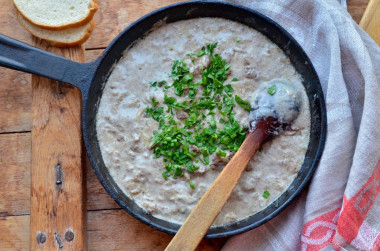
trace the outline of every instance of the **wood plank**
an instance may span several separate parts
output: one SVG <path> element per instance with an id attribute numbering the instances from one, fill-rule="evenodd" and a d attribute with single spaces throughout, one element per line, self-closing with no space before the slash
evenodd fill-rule
<path id="1" fill-rule="evenodd" d="M 358 23 L 359 23 L 368 4 L 369 0 L 346 0 L 347 4 L 347 9 L 350 14 L 357 24 Z"/>
<path id="2" fill-rule="evenodd" d="M 29 236 L 30 218 L 27 214 L 27 216 L 16 216 L 0 217 L 0 250 L 5 251 L 24 251 L 29 250 Z"/>
<path id="3" fill-rule="evenodd" d="M 120 208 L 119 210 L 111 210 L 88 212 L 88 228 L 87 232 L 88 238 L 88 249 L 92 251 L 115 250 L 163 250 L 172 238 L 172 236 L 149 227 L 139 222 Z M 29 239 L 34 239 L 29 236 L 29 229 L 30 215 L 16 216 L 0 217 L 0 250 L 4 251 L 25 250 L 29 250 Z M 220 250 L 226 239 L 203 240 L 197 250 L 208 251 Z M 50 249 L 54 251 L 59 249 Z M 59 250 L 66 250 L 64 248 Z"/>
<path id="4" fill-rule="evenodd" d="M 11 132 L 30 131 L 31 127 L 31 92 L 30 75 L 25 73 L 15 72 L 17 71 L 1 68 L 0 69 L 0 115 L 1 113 L 0 122 L 0 133 Z"/>
<path id="5" fill-rule="evenodd" d="M 31 140 L 31 133 L 19 133 L 17 134 L 0 134 L 0 213 L 0 217 L 11 215 L 29 214 L 30 208 L 30 174 L 31 146 L 30 142 Z"/>
<path id="6" fill-rule="evenodd" d="M 113 210 L 88 213 L 88 238 L 89 250 L 99 251 L 108 250 L 163 250 L 171 240 L 173 236 L 154 229 L 138 221 L 123 210 Z M 203 240 L 197 250 L 220 250 L 226 239 L 215 239 L 213 240 Z"/>
<path id="7" fill-rule="evenodd" d="M 90 38 L 86 43 L 86 48 L 90 49 L 95 48 L 104 48 L 125 28 L 132 22 L 144 15 L 158 8 L 171 4 L 184 1 L 182 0 L 164 0 L 160 1 L 154 0 L 141 0 L 137 1 L 133 0 L 104 0 L 98 2 L 99 9 L 98 10 L 94 17 L 96 24 L 96 26 Z"/>
<path id="8" fill-rule="evenodd" d="M 31 131 L 31 92 L 30 75 L 25 73 L 18 72 L 0 67 L 0 133 L 8 132 Z M 31 36 L 17 21 L 14 8 L 12 2 L 8 0 L 0 0 L 0 33 L 14 38 L 24 42 L 31 43 Z"/>
<path id="9" fill-rule="evenodd" d="M 370 1 L 359 24 L 375 41 L 379 46 L 380 44 L 380 0 L 370 0 Z"/>
<path id="10" fill-rule="evenodd" d="M 32 134 L 31 188 L 31 205 L 30 244 L 32 250 L 52 250 L 64 247 L 65 250 L 87 250 L 86 227 L 85 172 L 83 158 L 83 149 L 81 127 L 81 111 L 82 107 L 80 91 L 73 86 L 33 75 L 32 80 L 32 109 L 33 113 Z M 84 47 L 80 46 L 68 49 L 55 48 L 40 40 L 35 39 L 36 46 L 76 61 L 84 62 Z M 44 234 L 46 240 L 41 243 L 37 242 L 36 237 L 40 232 Z M 65 235 L 70 232 L 74 234 L 73 240 L 66 240 Z"/>
<path id="11" fill-rule="evenodd" d="M 27 133 L 0 134 L 0 187 L 5 189 L 0 190 L 0 217 L 30 214 L 30 174 L 31 152 L 31 132 Z M 96 210 L 120 208 L 104 189 L 97 178 L 87 158 L 86 157 L 87 189 L 86 187 L 87 197 L 87 210 Z"/>
<path id="12" fill-rule="evenodd" d="M 91 166 L 87 157 L 86 158 L 86 162 L 87 184 L 87 210 L 98 210 L 111 209 L 120 208 L 120 207 L 111 197 L 105 190 L 98 179 L 97 178 L 95 173 Z"/>
<path id="13" fill-rule="evenodd" d="M 158 231 L 139 222 L 123 210 L 110 210 L 108 211 L 104 211 L 88 212 L 88 248 L 93 251 L 114 250 L 149 250 L 153 247 L 159 250 L 163 250 L 170 240 L 172 236 Z"/>
<path id="14" fill-rule="evenodd" d="M 94 60 L 101 55 L 101 53 L 105 50 L 103 49 L 95 49 L 91 50 L 86 50 L 85 57 L 85 62 L 90 62 Z"/>
<path id="15" fill-rule="evenodd" d="M 30 44 L 31 42 L 32 44 L 32 37 L 19 23 L 15 14 L 15 10 L 11 0 L 0 0 L 0 33 Z"/>

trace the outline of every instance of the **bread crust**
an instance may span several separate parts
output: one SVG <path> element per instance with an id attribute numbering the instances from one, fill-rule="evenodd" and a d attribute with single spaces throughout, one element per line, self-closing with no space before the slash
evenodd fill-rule
<path id="1" fill-rule="evenodd" d="M 29 18 L 27 15 L 20 10 L 14 1 L 13 2 L 14 5 L 16 9 L 23 17 L 27 21 L 32 24 L 48 30 L 63 30 L 69 28 L 74 28 L 85 25 L 86 24 L 92 20 L 98 8 L 97 0 L 92 0 L 92 4 L 90 8 L 89 7 L 89 11 L 88 15 L 84 18 L 75 22 L 64 24 L 65 25 L 52 26 L 44 24 L 38 23 Z"/>
<path id="2" fill-rule="evenodd" d="M 46 41 L 50 44 L 54 46 L 63 48 L 68 47 L 72 47 L 80 45 L 84 43 L 90 36 L 95 27 L 95 23 L 94 19 L 90 20 L 90 25 L 89 27 L 80 39 L 70 42 L 65 42 L 61 41 L 53 40 L 49 38 L 44 38 L 38 35 L 32 30 L 27 27 L 20 19 L 24 17 L 18 12 L 17 15 L 18 20 L 21 25 L 29 32 L 34 36 L 38 38 Z M 78 28 L 76 27 L 70 27 L 67 29 L 74 28 Z M 28 20 L 24 19 L 25 22 L 29 22 Z M 83 24 L 87 26 L 87 23 Z"/>
<path id="3" fill-rule="evenodd" d="M 89 28 L 86 32 L 82 38 L 74 42 L 68 43 L 61 42 L 57 41 L 49 40 L 45 40 L 47 41 L 54 46 L 63 48 L 68 47 L 72 47 L 80 45 L 84 43 L 90 36 L 95 27 L 95 22 L 93 19 L 89 22 L 91 22 L 91 24 Z"/>

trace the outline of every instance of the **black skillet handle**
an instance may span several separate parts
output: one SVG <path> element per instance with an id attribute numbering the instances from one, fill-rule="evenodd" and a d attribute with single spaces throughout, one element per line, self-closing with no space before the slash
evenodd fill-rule
<path id="1" fill-rule="evenodd" d="M 38 75 L 59 81 L 72 84 L 80 89 L 83 97 L 84 102 L 87 98 L 88 90 L 95 71 L 98 65 L 97 61 L 89 63 L 78 63 L 45 51 L 0 34 L 0 66 Z"/>

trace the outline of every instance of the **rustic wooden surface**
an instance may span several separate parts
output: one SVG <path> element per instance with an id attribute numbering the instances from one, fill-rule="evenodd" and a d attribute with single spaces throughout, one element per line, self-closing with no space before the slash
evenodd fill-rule
<path id="1" fill-rule="evenodd" d="M 31 75 L 6 69 L 0 68 L 0 223 L 0 250 L 28 250 L 30 246 L 30 178 L 31 156 L 32 101 Z M 101 186 L 86 159 L 87 183 L 87 228 L 88 250 L 161 250 L 168 244 L 172 237 L 144 225 L 119 208 Z M 159 7 L 179 1 L 175 0 L 142 0 L 138 1 L 132 0 L 98 0 L 99 9 L 95 16 L 97 25 L 92 35 L 86 43 L 85 61 L 90 61 L 98 56 L 113 38 L 124 28 L 135 19 Z M 28 43 L 33 44 L 32 37 L 17 23 L 11 0 L 0 0 L 0 33 Z M 347 0 L 348 10 L 356 22 L 359 22 L 369 1 L 367 0 Z M 224 242 L 224 239 L 202 241 L 199 250 L 218 250 Z"/>
<path id="2" fill-rule="evenodd" d="M 81 127 L 81 113 L 82 109 L 81 94 L 79 90 L 71 85 L 33 75 L 32 80 L 32 136 L 31 171 L 30 230 L 30 242 L 31 250 L 54 250 L 60 248 L 64 250 L 86 250 L 87 244 L 87 232 L 85 186 L 85 171 Z M 34 46 L 78 62 L 84 62 L 84 46 L 62 49 L 51 46 L 47 43 L 38 39 L 34 39 Z M 41 243 L 37 241 L 37 235 L 44 235 L 45 241 Z M 74 239 L 65 240 L 66 233 L 72 233 Z"/>
<path id="3" fill-rule="evenodd" d="M 366 30 L 369 35 L 376 41 L 379 46 L 380 44 L 380 0 L 370 0 L 368 5 L 359 24 L 364 30 Z"/>

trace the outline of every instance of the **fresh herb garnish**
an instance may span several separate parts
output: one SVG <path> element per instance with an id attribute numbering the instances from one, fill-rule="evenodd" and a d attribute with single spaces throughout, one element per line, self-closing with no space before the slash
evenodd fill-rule
<path id="1" fill-rule="evenodd" d="M 164 79 L 162 82 L 161 80 L 158 84 L 159 88 L 160 87 L 166 84 L 166 82 Z"/>
<path id="2" fill-rule="evenodd" d="M 166 81 L 159 81 L 161 82 L 153 81 L 155 82 L 151 82 L 149 83 L 150 87 L 158 87 L 156 86 L 160 87 L 166 84 Z"/>
<path id="3" fill-rule="evenodd" d="M 230 84 L 225 84 L 230 66 L 219 55 L 214 53 L 217 43 L 205 45 L 199 52 L 187 54 L 190 58 L 197 56 L 209 56 L 210 64 L 204 69 L 200 81 L 194 82 L 194 77 L 184 60 L 174 60 L 170 76 L 173 82 L 169 84 L 164 81 L 150 83 L 151 87 L 162 87 L 165 97 L 162 105 L 152 97 L 152 106 L 145 109 L 146 115 L 159 122 L 159 127 L 153 134 L 150 147 L 156 159 L 162 156 L 165 164 L 162 175 L 166 180 L 170 177 L 176 178 L 184 176 L 184 172 L 192 173 L 199 169 L 199 162 L 209 166 L 211 156 L 216 154 L 221 158 L 227 157 L 227 152 L 236 152 L 244 140 L 247 130 L 247 126 L 241 126 L 235 118 L 234 107 L 238 104 L 246 110 L 250 109 L 249 103 L 243 100 L 238 95 L 232 96 L 234 90 Z M 193 181 L 189 180 L 190 188 L 195 189 Z M 216 113 L 221 118 L 216 121 L 215 117 Z M 236 77 L 231 81 L 238 81 Z"/>
<path id="4" fill-rule="evenodd" d="M 154 97 L 151 99 L 153 107 L 156 107 L 159 103 L 160 102 L 156 101 Z"/>
<path id="5" fill-rule="evenodd" d="M 268 92 L 270 95 L 274 95 L 276 92 L 276 85 L 271 86 L 269 89 L 268 87 Z"/>
<path id="6" fill-rule="evenodd" d="M 263 194 L 263 198 L 268 199 L 270 195 L 269 191 L 265 190 Z"/>
<path id="7" fill-rule="evenodd" d="M 251 107 L 249 103 L 250 102 L 245 101 L 242 99 L 237 95 L 235 95 L 235 101 L 243 108 L 248 111 L 250 111 Z"/>
<path id="8" fill-rule="evenodd" d="M 145 113 L 149 115 L 151 115 L 151 116 L 154 120 L 159 121 L 162 115 L 164 110 L 163 109 L 162 107 L 155 108 L 149 107 L 145 109 Z"/>
<path id="9" fill-rule="evenodd" d="M 189 180 L 189 184 L 192 189 L 195 189 L 195 185 L 193 181 L 191 180 Z"/>
<path id="10" fill-rule="evenodd" d="M 157 83 L 158 85 L 157 81 L 153 81 L 155 82 L 151 82 L 149 83 L 150 87 L 157 87 Z"/>

